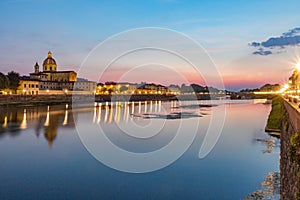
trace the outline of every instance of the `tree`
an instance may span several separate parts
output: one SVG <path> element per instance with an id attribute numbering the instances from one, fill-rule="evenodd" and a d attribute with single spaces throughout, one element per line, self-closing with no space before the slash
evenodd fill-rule
<path id="1" fill-rule="evenodd" d="M 281 86 L 278 84 L 272 84 L 274 85 L 270 84 L 267 84 L 263 85 L 260 89 L 260 91 L 277 91 L 281 89 Z"/>
<path id="2" fill-rule="evenodd" d="M 192 89 L 193 87 L 194 92 L 198 93 L 201 92 L 205 92 L 206 91 L 204 87 L 197 84 L 191 84 Z"/>
<path id="3" fill-rule="evenodd" d="M 8 88 L 12 90 L 16 91 L 16 89 L 17 89 L 19 85 L 20 77 L 19 73 L 12 71 L 8 73 L 7 76 L 7 77 L 9 81 Z"/>
<path id="4" fill-rule="evenodd" d="M 7 89 L 8 87 L 9 81 L 8 77 L 4 75 L 4 74 L 0 72 L 0 90 L 3 89 Z"/>

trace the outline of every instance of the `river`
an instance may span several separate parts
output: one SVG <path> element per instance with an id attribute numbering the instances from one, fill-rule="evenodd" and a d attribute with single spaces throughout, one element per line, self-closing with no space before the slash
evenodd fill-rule
<path id="1" fill-rule="evenodd" d="M 280 143 L 278 139 L 269 137 L 264 131 L 271 105 L 258 100 L 242 100 L 238 101 L 202 101 L 168 102 L 154 101 L 127 103 L 122 102 L 104 103 L 89 107 L 77 108 L 71 105 L 58 105 L 31 107 L 0 108 L 0 189 L 0 199 L 232 199 L 242 199 L 252 192 L 261 189 L 264 181 L 270 172 L 279 172 Z M 213 131 L 217 129 L 221 127 L 220 135 L 211 138 L 207 136 L 209 130 Z M 199 157 L 200 148 L 207 146 L 206 153 Z M 111 148 L 105 145 L 112 145 L 117 148 Z M 213 116 L 218 116 L 213 122 Z M 220 120 L 225 116 L 225 121 Z"/>

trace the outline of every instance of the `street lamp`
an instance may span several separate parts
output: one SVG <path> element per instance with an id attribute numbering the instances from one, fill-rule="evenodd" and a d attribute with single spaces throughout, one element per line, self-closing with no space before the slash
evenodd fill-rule
<path id="1" fill-rule="evenodd" d="M 297 77 L 296 84 L 296 89 L 295 87 L 296 91 L 296 92 L 297 97 L 299 93 L 299 81 Z M 300 63 L 299 61 L 296 65 L 297 73 L 299 73 L 300 71 Z"/>
<path id="2" fill-rule="evenodd" d="M 300 70 L 300 63 L 299 61 L 296 65 L 296 68 L 299 72 Z"/>

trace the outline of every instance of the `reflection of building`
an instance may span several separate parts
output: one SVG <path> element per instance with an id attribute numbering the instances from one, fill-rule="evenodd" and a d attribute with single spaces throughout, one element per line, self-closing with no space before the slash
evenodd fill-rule
<path id="1" fill-rule="evenodd" d="M 43 71 L 40 71 L 40 68 L 37 62 L 34 66 L 34 72 L 30 73 L 30 77 L 22 77 L 20 84 L 17 90 L 17 94 L 27 94 L 25 95 L 34 94 L 65 94 L 71 91 L 75 90 L 80 93 L 94 93 L 96 87 L 96 83 L 91 81 L 83 80 L 85 81 L 80 81 L 80 84 L 77 84 L 77 73 L 74 71 L 58 71 L 56 62 L 52 56 L 52 52 L 48 52 L 48 57 L 44 60 L 43 65 Z M 39 85 L 37 89 L 36 86 L 34 91 L 32 87 L 25 87 L 32 84 L 33 81 L 35 85 Z"/>
<path id="2" fill-rule="evenodd" d="M 56 105 L 58 106 L 44 107 L 46 106 L 38 107 L 29 107 L 25 109 L 21 108 L 0 108 L 0 136 L 6 134 L 13 134 L 20 133 L 22 129 L 32 129 L 36 131 L 37 136 L 44 134 L 45 139 L 47 140 L 50 147 L 52 147 L 54 141 L 57 137 L 60 128 L 74 128 L 74 121 L 73 114 L 71 108 L 67 105 Z"/>

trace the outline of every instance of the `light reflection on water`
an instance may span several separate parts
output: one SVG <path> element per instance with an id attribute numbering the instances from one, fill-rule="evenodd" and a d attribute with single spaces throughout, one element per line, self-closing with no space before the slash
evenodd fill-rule
<path id="1" fill-rule="evenodd" d="M 264 155 L 263 151 L 270 148 L 262 141 L 270 138 L 263 131 L 271 105 L 266 105 L 259 101 L 234 101 L 220 102 L 200 101 L 201 105 L 219 104 L 215 107 L 197 107 L 197 102 L 179 102 L 143 101 L 141 102 L 115 102 L 97 103 L 96 107 L 72 109 L 72 105 L 64 105 L 18 108 L 0 108 L 0 156 L 1 160 L 0 171 L 0 176 L 3 180 L 0 184 L 1 190 L 0 199 L 27 199 L 36 198 L 51 199 L 55 198 L 60 199 L 70 198 L 117 199 L 240 199 L 259 188 L 259 184 L 270 171 L 279 171 L 279 154 L 278 139 L 270 152 Z M 200 122 L 200 129 L 194 142 L 187 152 L 173 164 L 166 168 L 152 173 L 136 175 L 118 172 L 107 167 L 93 159 L 85 149 L 77 136 L 74 124 L 76 120 L 81 119 L 80 123 L 85 123 L 89 120 L 105 129 L 110 140 L 121 148 L 135 152 L 142 152 L 153 151 L 166 145 L 174 136 L 180 120 L 192 124 L 200 119 L 194 116 L 184 119 L 171 119 L 166 121 L 162 133 L 147 139 L 134 138 L 120 130 L 120 127 L 130 127 L 134 124 L 143 128 L 149 125 L 149 119 L 144 118 L 142 114 L 165 114 L 174 112 L 186 112 L 201 115 Z M 198 152 L 209 123 L 212 109 L 218 110 L 222 106 L 226 106 L 227 110 L 226 121 L 221 137 L 213 151 L 204 159 L 197 159 Z M 161 124 L 161 119 L 155 119 L 153 123 Z M 93 118 L 84 118 L 84 116 L 91 113 Z"/>

